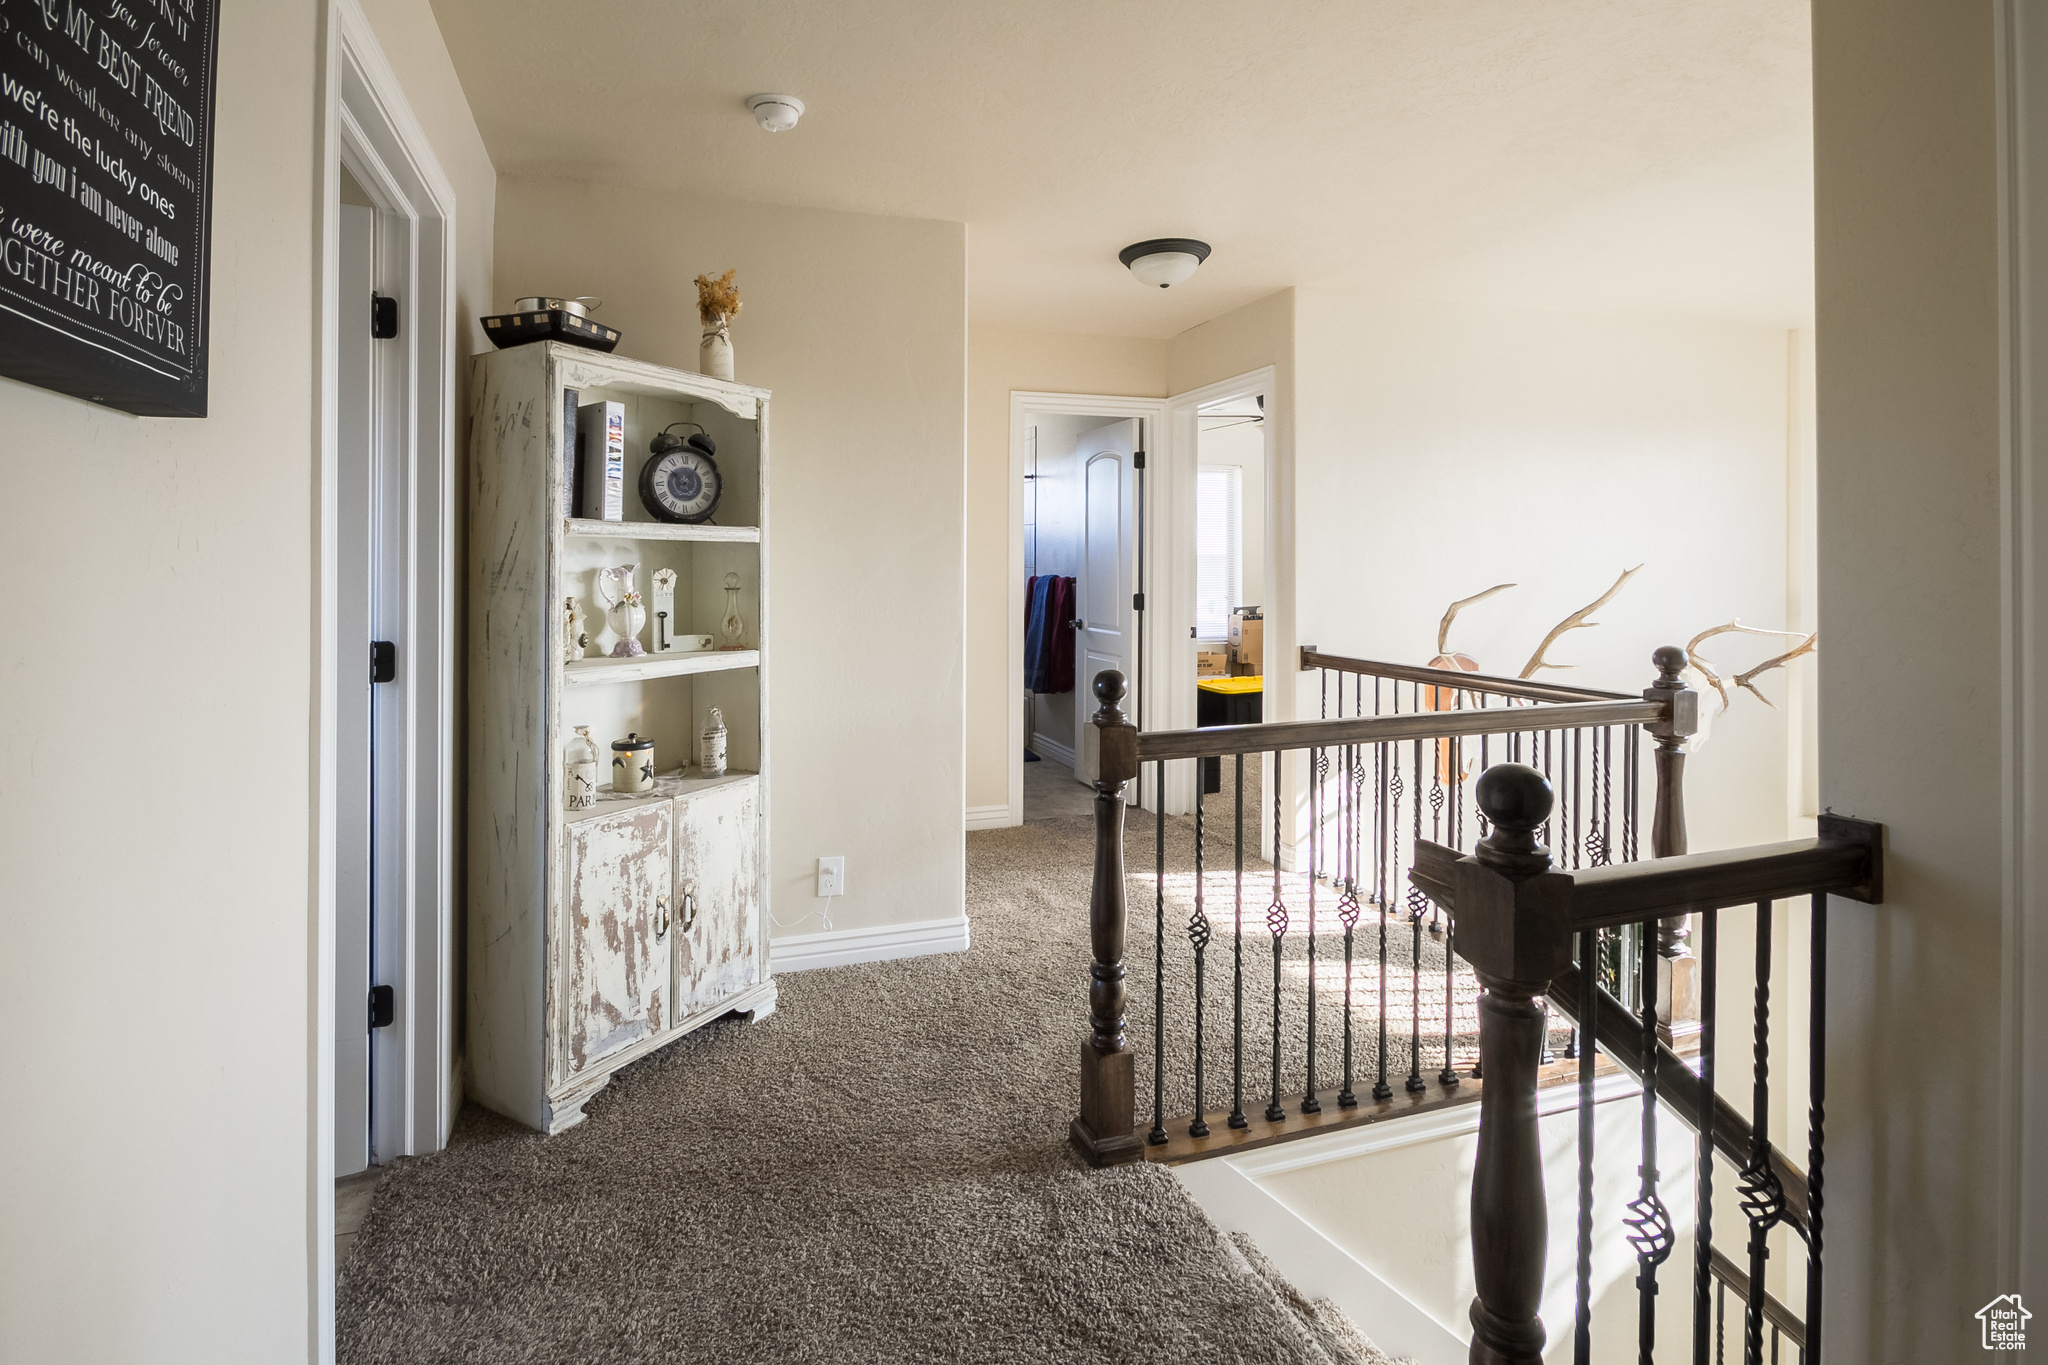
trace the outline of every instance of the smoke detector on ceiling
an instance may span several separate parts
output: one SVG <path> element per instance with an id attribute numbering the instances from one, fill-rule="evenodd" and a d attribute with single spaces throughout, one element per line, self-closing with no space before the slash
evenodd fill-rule
<path id="1" fill-rule="evenodd" d="M 1140 283 L 1165 288 L 1189 279 L 1212 252 L 1209 244 L 1195 239 L 1152 239 L 1128 246 L 1119 253 L 1119 259 Z"/>
<path id="2" fill-rule="evenodd" d="M 786 131 L 795 127 L 805 110 L 804 102 L 796 96 L 764 93 L 750 96 L 745 103 L 762 129 L 772 133 Z"/>

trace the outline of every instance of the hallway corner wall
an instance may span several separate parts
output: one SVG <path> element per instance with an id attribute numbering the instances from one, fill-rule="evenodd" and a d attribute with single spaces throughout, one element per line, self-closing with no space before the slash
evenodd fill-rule
<path id="1" fill-rule="evenodd" d="M 12 1103 L 0 1189 L 0 1359 L 53 1365 L 264 1365 L 316 1359 L 321 1347 L 316 1109 L 317 887 L 312 806 L 315 785 L 323 68 L 327 6 L 314 0 L 228 1 L 219 28 L 211 257 L 209 417 L 141 419 L 0 379 L 0 568 L 14 587 L 0 604 L 0 772 L 0 1025 L 15 1042 L 0 1070 Z M 457 194 L 461 308 L 488 294 L 493 176 L 426 0 L 363 0 Z M 77 760 L 86 747 L 115 764 L 112 774 L 86 777 Z"/>

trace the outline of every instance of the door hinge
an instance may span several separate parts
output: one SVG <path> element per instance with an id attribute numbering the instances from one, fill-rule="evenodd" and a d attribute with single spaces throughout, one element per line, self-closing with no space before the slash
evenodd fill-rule
<path id="1" fill-rule="evenodd" d="M 399 333 L 398 300 L 373 292 L 372 301 L 372 339 L 395 339 Z"/>
<path id="2" fill-rule="evenodd" d="M 393 1024 L 395 1011 L 394 988 L 389 985 L 378 985 L 370 988 L 368 999 L 368 1024 L 372 1030 Z"/>
<path id="3" fill-rule="evenodd" d="M 1145 608 L 1144 593 L 1140 592 L 1134 594 L 1133 603 L 1133 607 L 1134 611 L 1142 612 Z"/>
<path id="4" fill-rule="evenodd" d="M 371 680 L 373 684 L 391 682 L 396 678 L 396 648 L 392 641 L 372 641 L 370 649 Z"/>
<path id="5" fill-rule="evenodd" d="M 1146 453 L 1143 449 L 1134 451 L 1133 460 L 1133 468 L 1136 470 L 1144 470 L 1146 467 Z"/>

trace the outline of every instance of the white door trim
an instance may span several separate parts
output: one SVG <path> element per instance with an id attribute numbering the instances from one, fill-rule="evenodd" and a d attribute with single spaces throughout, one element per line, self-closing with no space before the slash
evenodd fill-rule
<path id="1" fill-rule="evenodd" d="M 2001 348 L 2001 583 L 2003 690 L 2003 946 L 1999 1152 L 2001 1186 L 1998 1290 L 2048 1300 L 2048 1146 L 2039 1137 L 2048 1127 L 2048 947 L 2048 863 L 2039 851 L 2048 847 L 2048 371 L 2048 178 L 2037 171 L 2048 151 L 2048 16 L 2032 0 L 1998 0 L 1997 35 Z"/>
<path id="2" fill-rule="evenodd" d="M 977 829 L 1023 824 L 1023 754 L 1026 744 L 1020 683 L 1024 673 L 1024 477 L 1028 458 L 1025 443 L 1029 414 L 1100 416 L 1107 420 L 1129 417 L 1146 419 L 1142 439 L 1147 450 L 1147 500 L 1155 499 L 1150 474 L 1153 467 L 1163 463 L 1170 439 L 1164 427 L 1165 399 L 1012 390 L 1010 406 L 1010 441 L 1007 634 L 1007 661 L 1004 688 L 1008 745 L 1006 760 L 1008 803 L 1007 817 L 998 824 L 991 821 L 992 809 L 979 808 Z M 1146 713 L 1150 721 L 1164 695 L 1153 661 L 1161 657 L 1160 642 L 1153 632 L 1161 614 L 1149 609 L 1140 625 L 1147 653 L 1148 693 Z M 1152 564 L 1160 563 L 1155 545 L 1148 539 L 1143 542 Z M 1135 714 L 1130 700 L 1126 702 L 1127 714 Z M 1150 505 L 1138 509 L 1149 518 Z"/>
<path id="3" fill-rule="evenodd" d="M 444 1143 L 456 1104 L 450 971 L 452 832 L 454 410 L 456 197 L 357 0 L 329 0 L 322 57 L 322 278 L 317 341 L 320 368 L 314 776 L 313 1138 L 309 1206 L 313 1356 L 323 1363 L 334 1359 L 333 1169 L 337 679 L 338 527 L 337 410 L 340 166 L 344 154 L 364 187 L 411 223 L 413 287 L 401 301 L 400 344 L 406 347 L 407 543 L 405 579 L 407 642 L 398 659 L 408 732 L 407 903 L 403 979 L 396 982 L 407 1067 L 406 1151 L 431 1152 Z"/>
<path id="4" fill-rule="evenodd" d="M 1282 543 L 1276 524 L 1285 507 L 1277 492 L 1279 472 L 1276 456 L 1277 370 L 1271 365 L 1175 395 L 1166 401 L 1166 455 L 1156 462 L 1159 517 L 1154 524 L 1157 542 L 1152 561 L 1159 591 L 1160 647 L 1154 667 L 1165 700 L 1155 729 L 1192 728 L 1196 723 L 1196 680 L 1194 650 L 1184 631 L 1194 618 L 1196 564 L 1193 535 L 1199 451 L 1198 408 L 1228 399 L 1264 395 L 1269 412 L 1261 427 L 1264 439 L 1263 480 L 1265 517 L 1262 577 L 1269 599 L 1282 578 L 1276 556 Z M 1270 693 L 1277 690 L 1276 676 L 1293 673 L 1278 662 L 1291 647 L 1272 626 L 1283 617 L 1268 603 L 1262 667 Z M 1193 763 L 1176 763 L 1169 767 L 1167 795 L 1169 814 L 1185 814 L 1193 811 Z M 1257 819 L 1262 850 L 1270 857 L 1271 834 L 1267 820 Z M 1269 696 L 1267 718 L 1274 719 Z"/>

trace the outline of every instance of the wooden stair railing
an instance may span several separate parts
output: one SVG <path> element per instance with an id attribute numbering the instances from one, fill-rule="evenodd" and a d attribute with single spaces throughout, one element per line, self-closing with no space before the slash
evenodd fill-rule
<path id="1" fill-rule="evenodd" d="M 1430 1023 L 1433 1080 L 1423 1076 L 1419 964 L 1425 932 L 1440 939 L 1447 928 L 1421 891 L 1406 890 L 1403 872 L 1425 834 L 1461 841 L 1480 826 L 1471 775 L 1497 758 L 1528 758 L 1556 772 L 1569 798 L 1559 809 L 1559 836 L 1573 866 L 1635 856 L 1638 828 L 1647 828 L 1656 857 L 1685 851 L 1681 766 L 1657 760 L 1653 818 L 1644 826 L 1637 735 L 1682 738 L 1693 730 L 1697 699 L 1679 680 L 1683 650 L 1659 650 L 1657 680 L 1641 697 L 1325 654 L 1302 650 L 1303 669 L 1321 671 L 1323 719 L 1140 733 L 1122 712 L 1125 679 L 1109 670 L 1094 678 L 1099 765 L 1095 789 L 1096 845 L 1090 911 L 1090 1028 L 1082 1045 L 1081 1105 L 1069 1133 L 1090 1164 L 1199 1158 L 1479 1098 L 1479 1072 L 1463 1073 L 1473 1050 L 1453 1029 L 1455 965 L 1445 952 L 1442 1032 Z M 1162 1107 L 1167 939 L 1164 856 L 1156 869 L 1152 998 L 1152 1122 L 1140 1134 L 1134 1060 L 1125 1031 L 1132 965 L 1125 961 L 1129 915 L 1124 849 L 1127 789 L 1144 774 L 1164 783 L 1168 765 L 1235 759 L 1237 863 L 1233 912 L 1207 918 L 1202 898 L 1204 838 L 1196 838 L 1194 904 L 1184 951 L 1193 954 L 1195 1000 L 1203 1000 L 1205 948 L 1212 929 L 1217 938 L 1213 1002 L 1237 1000 L 1270 931 L 1274 973 L 1273 1051 L 1278 1055 L 1281 943 L 1308 942 L 1308 979 L 1288 1007 L 1308 1006 L 1308 1047 L 1288 1060 L 1308 1073 L 1299 1102 L 1282 1103 L 1277 1059 L 1270 1093 L 1243 1069 L 1252 1020 L 1239 1008 L 1226 1020 L 1230 1065 L 1211 1068 L 1214 1088 L 1203 1088 L 1203 1015 L 1193 1010 L 1193 1112 L 1168 1119 Z M 1245 880 L 1245 835 L 1256 841 L 1268 813 L 1244 807 L 1245 760 L 1261 758 L 1291 778 L 1310 772 L 1309 824 L 1301 848 L 1314 871 L 1300 904 L 1284 905 L 1277 875 L 1271 898 Z M 1343 959 L 1341 1045 L 1340 1087 L 1317 1085 L 1317 940 Z M 1377 1048 L 1361 1047 L 1380 1073 L 1353 1087 L 1353 968 L 1377 967 Z M 1405 940 L 1411 1003 L 1398 1038 L 1389 1034 L 1387 966 L 1391 929 Z M 1683 936 L 1663 935 L 1659 962 L 1684 956 Z M 1401 1050 L 1406 1077 L 1387 1075 L 1390 1044 Z M 1205 826 L 1198 771 L 1194 815 L 1198 837 Z M 1148 786 L 1164 849 L 1160 794 Z M 1209 1110 L 1204 1101 L 1228 1094 L 1228 1110 Z M 1283 812 L 1275 806 L 1270 827 L 1278 844 Z M 1277 804 L 1283 783 L 1267 780 L 1267 795 Z"/>
<path id="2" fill-rule="evenodd" d="M 1882 826 L 1828 815 L 1815 839 L 1578 871 L 1557 871 L 1535 836 L 1552 808 L 1549 784 L 1535 771 L 1509 763 L 1489 769 L 1479 780 L 1478 799 L 1494 830 L 1469 857 L 1428 843 L 1421 846 L 1413 880 L 1454 915 L 1454 939 L 1487 990 L 1480 1003 L 1480 1054 L 1486 1076 L 1471 1199 L 1475 1299 L 1471 1308 L 1473 1365 L 1538 1365 L 1546 1339 L 1537 1311 L 1543 1280 L 1548 1217 L 1535 1103 L 1544 1000 L 1592 1025 L 1598 1048 L 1640 1079 L 1643 1089 L 1642 1190 L 1627 1220 L 1639 1258 L 1639 1358 L 1654 1356 L 1657 1269 L 1674 1249 L 1669 1213 L 1657 1185 L 1655 1131 L 1660 1101 L 1694 1129 L 1702 1154 L 1698 1163 L 1693 1344 L 1704 1353 L 1715 1250 L 1712 1243 L 1712 1150 L 1737 1163 L 1751 1235 L 1744 1298 L 1744 1360 L 1761 1365 L 1767 1316 L 1773 1332 L 1784 1330 L 1767 1294 L 1748 1296 L 1747 1285 L 1761 1283 L 1770 1229 L 1783 1222 L 1806 1242 L 1807 1314 L 1799 1338 L 1808 1359 L 1819 1359 L 1822 1275 L 1821 1160 L 1824 1093 L 1826 897 L 1878 904 L 1882 896 Z M 1798 895 L 1814 896 L 1808 1170 L 1804 1173 L 1767 1142 L 1771 901 Z M 1702 915 L 1708 938 L 1701 1019 L 1701 1071 L 1697 1075 L 1660 1037 L 1654 996 L 1661 973 L 1644 961 L 1641 1015 L 1633 1014 L 1572 961 L 1598 962 L 1594 937 L 1602 928 L 1658 922 L 1681 910 Z M 1743 1118 L 1713 1087 L 1716 1018 L 1712 961 L 1718 910 L 1755 903 L 1758 929 L 1753 1112 Z M 1590 1358 L 1590 1299 L 1593 1052 L 1581 1054 L 1579 1263 L 1575 1359 Z"/>

